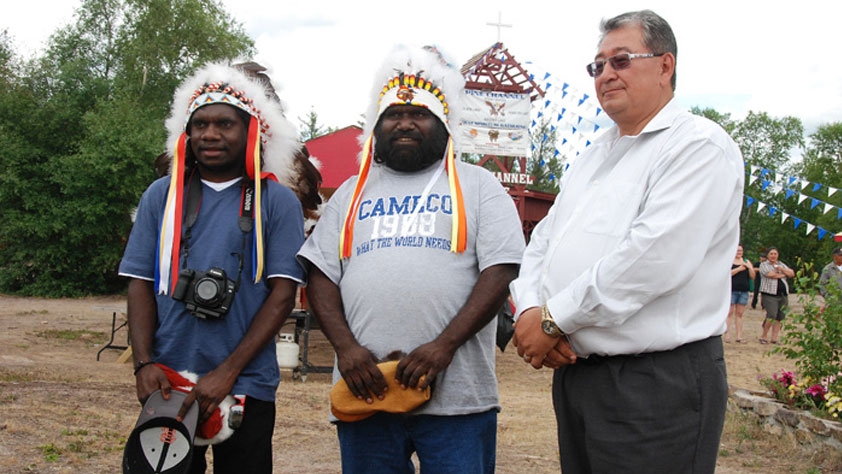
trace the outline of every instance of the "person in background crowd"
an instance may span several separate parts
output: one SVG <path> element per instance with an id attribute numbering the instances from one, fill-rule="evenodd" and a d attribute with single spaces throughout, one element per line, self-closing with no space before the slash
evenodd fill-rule
<path id="1" fill-rule="evenodd" d="M 777 248 L 771 246 L 767 251 L 767 260 L 760 265 L 760 272 L 762 277 L 760 290 L 766 315 L 762 325 L 762 334 L 759 340 L 761 344 L 777 344 L 780 332 L 781 324 L 785 317 L 788 306 L 788 298 L 789 290 L 787 279 L 795 276 L 794 271 L 784 263 L 779 260 L 779 252 Z M 768 338 L 771 330 L 771 340 Z"/>
<path id="2" fill-rule="evenodd" d="M 819 283 L 819 289 L 820 293 L 823 297 L 827 297 L 827 288 L 828 284 L 834 284 L 838 287 L 842 287 L 842 248 L 838 247 L 831 252 L 832 261 L 824 267 L 821 273 Z"/>
<path id="3" fill-rule="evenodd" d="M 743 247 L 738 244 L 736 255 L 731 266 L 731 305 L 729 309 L 726 333 L 724 337 L 725 342 L 730 342 L 729 335 L 732 324 L 735 330 L 735 343 L 740 343 L 745 342 L 742 335 L 743 329 L 743 322 L 742 318 L 748 301 L 748 296 L 750 288 L 750 281 L 754 280 L 756 271 L 751 262 L 743 257 Z"/>
<path id="4" fill-rule="evenodd" d="M 762 276 L 759 270 L 761 264 L 766 261 L 766 251 L 762 251 L 759 256 L 759 262 L 754 266 L 756 271 L 755 272 L 754 286 L 752 299 L 751 306 L 753 310 L 757 308 L 758 299 Z M 761 300 L 761 308 L 764 308 Z"/>

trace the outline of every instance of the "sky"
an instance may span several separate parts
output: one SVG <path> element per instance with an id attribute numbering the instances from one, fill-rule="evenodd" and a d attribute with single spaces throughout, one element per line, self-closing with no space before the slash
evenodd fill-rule
<path id="1" fill-rule="evenodd" d="M 734 119 L 743 119 L 749 111 L 768 113 L 771 117 L 793 116 L 801 120 L 808 135 L 821 124 L 842 121 L 842 61 L 834 63 L 830 54 L 839 42 L 838 18 L 842 15 L 842 1 L 775 2 L 748 0 L 686 2 L 651 0 L 647 2 L 608 0 L 595 2 L 547 0 L 466 2 L 458 0 L 439 2 L 388 2 L 333 0 L 282 2 L 275 0 L 222 0 L 226 8 L 255 41 L 258 53 L 254 59 L 267 67 L 287 107 L 286 116 L 297 125 L 314 109 L 321 125 L 340 128 L 358 123 L 369 102 L 374 71 L 395 44 L 435 44 L 461 64 L 501 40 L 515 58 L 540 80 L 544 78 L 556 88 L 565 83 L 580 96 L 593 93 L 593 81 L 585 71 L 585 65 L 594 59 L 600 20 L 628 11 L 649 8 L 665 18 L 672 26 L 678 46 L 676 99 L 686 108 L 697 106 L 731 114 Z M 6 29 L 21 54 L 35 54 L 42 50 L 51 32 L 71 22 L 80 0 L 30 0 L 5 10 L 0 20 L 0 30 Z"/>

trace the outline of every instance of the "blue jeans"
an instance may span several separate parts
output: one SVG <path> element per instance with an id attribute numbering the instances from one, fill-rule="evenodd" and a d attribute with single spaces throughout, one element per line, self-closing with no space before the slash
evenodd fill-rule
<path id="1" fill-rule="evenodd" d="M 337 429 L 340 446 L 343 474 L 407 474 L 416 472 L 411 458 L 413 451 L 417 454 L 422 474 L 491 474 L 495 472 L 496 448 L 497 410 L 491 410 L 483 413 L 456 416 L 406 415 L 379 413 L 358 422 L 337 422 Z"/>

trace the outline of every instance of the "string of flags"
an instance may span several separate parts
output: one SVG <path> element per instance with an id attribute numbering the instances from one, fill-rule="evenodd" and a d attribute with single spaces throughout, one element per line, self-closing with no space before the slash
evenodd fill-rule
<path id="1" fill-rule="evenodd" d="M 550 134 L 554 132 L 556 140 L 553 145 L 553 158 L 563 160 L 564 169 L 590 145 L 597 136 L 614 124 L 602 110 L 595 98 L 564 81 L 557 83 L 551 73 L 547 72 L 540 76 L 530 74 L 530 79 L 539 84 L 545 93 L 541 103 L 533 107 L 533 118 L 530 129 L 533 138 L 532 151 L 536 151 L 536 141 L 544 142 L 550 138 Z M 543 123 L 549 124 L 549 133 L 540 131 Z M 543 167 L 548 164 L 542 159 L 538 164 Z M 553 181 L 557 178 L 550 173 L 549 179 Z M 535 137 L 539 133 L 543 134 L 539 137 Z"/>
<path id="2" fill-rule="evenodd" d="M 754 165 L 747 165 L 748 182 L 750 186 L 759 182 L 761 190 L 770 192 L 774 195 L 783 194 L 785 201 L 795 197 L 799 205 L 807 201 L 810 209 L 820 208 L 823 215 L 835 210 L 836 221 L 842 220 L 842 207 L 833 204 L 800 192 L 808 188 L 814 193 L 821 191 L 825 192 L 828 198 L 839 192 L 839 188 L 834 187 L 792 176 L 782 176 L 772 170 Z M 833 232 L 811 223 L 805 220 L 746 194 L 745 199 L 745 208 L 749 209 L 756 204 L 756 213 L 764 214 L 771 218 L 779 216 L 781 225 L 791 220 L 794 230 L 798 230 L 804 224 L 805 235 L 809 235 L 816 230 L 819 242 L 827 236 L 834 236 Z"/>

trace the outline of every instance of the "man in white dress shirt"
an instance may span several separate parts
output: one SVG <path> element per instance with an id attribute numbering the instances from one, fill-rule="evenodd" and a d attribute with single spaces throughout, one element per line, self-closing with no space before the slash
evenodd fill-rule
<path id="1" fill-rule="evenodd" d="M 630 12 L 602 22 L 602 35 L 594 63 L 588 65 L 601 106 L 616 123 L 565 172 L 554 207 L 533 232 L 518 278 L 510 284 L 517 311 L 515 342 L 519 354 L 535 368 L 554 367 L 553 400 L 558 426 L 559 446 L 563 473 L 714 473 L 728 393 L 722 340 L 730 299 L 730 266 L 738 241 L 744 170 L 740 150 L 726 132 L 709 120 L 687 113 L 674 99 L 677 45 L 669 24 L 652 11 Z"/>

